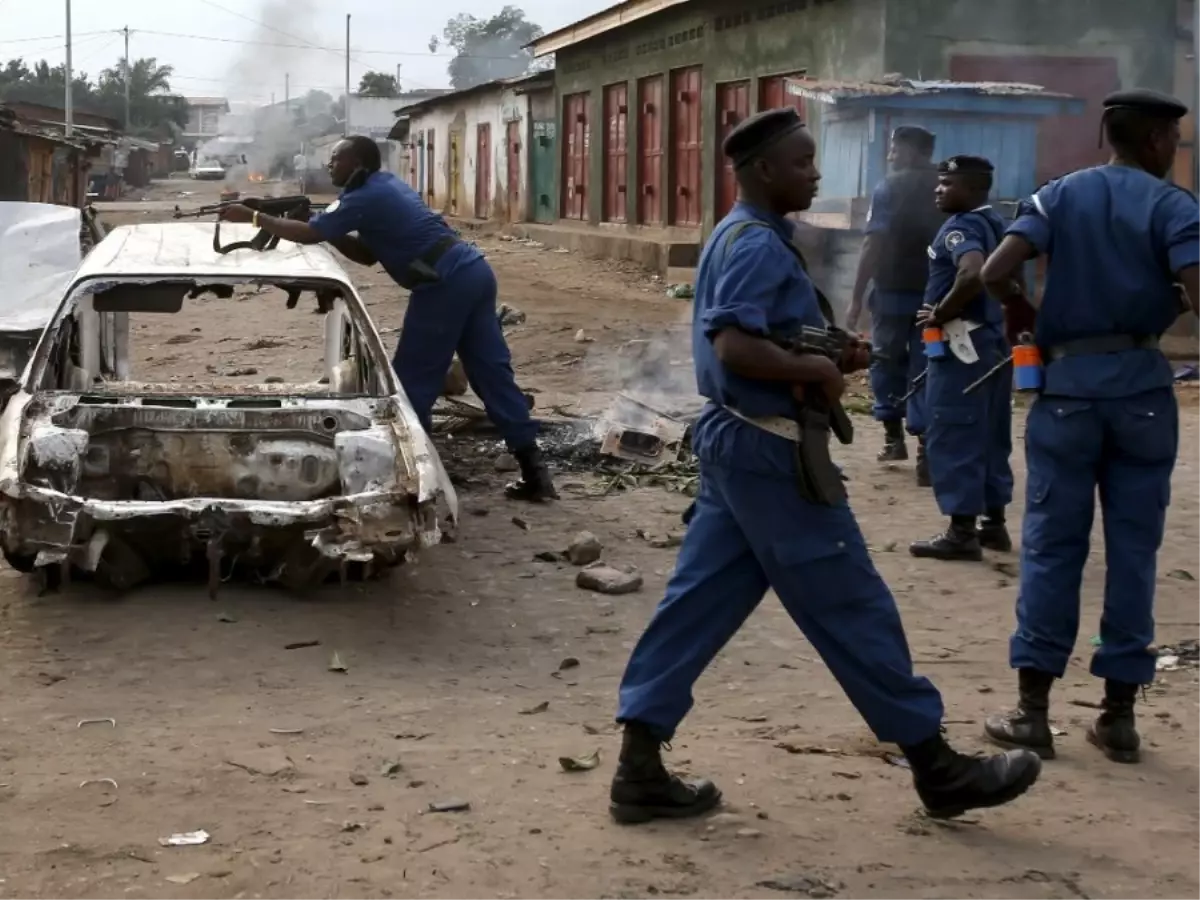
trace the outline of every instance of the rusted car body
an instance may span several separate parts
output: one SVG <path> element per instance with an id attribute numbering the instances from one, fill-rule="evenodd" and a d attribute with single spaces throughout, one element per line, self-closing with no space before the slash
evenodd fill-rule
<path id="1" fill-rule="evenodd" d="M 116 587 L 130 587 L 161 568 L 206 567 L 211 591 L 236 568 L 297 588 L 351 570 L 378 571 L 454 534 L 458 500 L 439 459 L 400 387 L 378 333 L 345 271 L 327 249 L 284 244 L 270 252 L 213 253 L 211 223 L 181 222 L 118 227 L 102 240 L 77 269 L 0 421 L 0 549 L 17 569 L 94 572 Z M 205 292 L 227 299 L 245 285 L 320 296 L 325 303 L 323 377 L 311 383 L 237 384 L 225 380 L 145 382 L 130 380 L 130 317 L 174 313 Z M 253 228 L 229 228 L 234 240 L 249 239 Z"/>

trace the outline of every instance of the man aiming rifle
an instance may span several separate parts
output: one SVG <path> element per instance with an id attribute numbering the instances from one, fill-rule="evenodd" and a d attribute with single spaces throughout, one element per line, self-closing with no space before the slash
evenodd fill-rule
<path id="1" fill-rule="evenodd" d="M 351 261 L 364 265 L 381 264 L 396 283 L 411 291 L 400 342 L 392 364 L 408 397 L 426 430 L 431 431 L 431 413 L 456 351 L 471 384 L 520 466 L 521 478 L 505 490 L 509 498 L 542 501 L 558 497 L 536 441 L 538 427 L 514 378 L 509 351 L 496 314 L 497 283 L 492 269 L 477 248 L 459 238 L 438 214 L 430 210 L 409 186 L 390 173 L 381 171 L 380 148 L 370 137 L 352 136 L 335 145 L 329 165 L 331 180 L 342 192 L 324 211 L 305 221 L 273 215 L 246 204 L 232 204 L 219 211 L 223 221 L 249 223 L 276 238 L 303 244 L 330 243 Z"/>

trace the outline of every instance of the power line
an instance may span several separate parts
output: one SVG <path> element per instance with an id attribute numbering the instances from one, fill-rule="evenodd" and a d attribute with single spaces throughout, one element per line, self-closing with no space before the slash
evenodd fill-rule
<path id="1" fill-rule="evenodd" d="M 0 40 L 0 45 L 19 43 L 24 43 L 53 40 L 64 40 L 65 34 L 57 34 Z M 105 34 L 111 34 L 113 30 L 97 30 L 97 31 L 73 33 L 73 37 L 76 38 Z"/>

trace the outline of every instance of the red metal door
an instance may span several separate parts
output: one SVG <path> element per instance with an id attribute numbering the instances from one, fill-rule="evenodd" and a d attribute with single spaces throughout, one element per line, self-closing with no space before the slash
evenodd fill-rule
<path id="1" fill-rule="evenodd" d="M 701 222 L 701 189 L 702 175 L 701 68 L 696 66 L 671 71 L 671 88 L 673 135 L 671 225 L 697 228 Z"/>
<path id="2" fill-rule="evenodd" d="M 803 119 L 806 115 L 805 101 L 802 97 L 788 93 L 786 87 L 786 80 L 791 79 L 801 80 L 806 77 L 800 73 L 764 77 L 759 79 L 759 111 L 787 107 L 795 108 Z"/>
<path id="3" fill-rule="evenodd" d="M 520 154 L 521 149 L 520 128 L 520 122 L 509 122 L 507 126 L 506 141 L 506 156 L 507 160 L 506 175 L 507 217 L 508 221 L 514 222 L 522 220 L 524 216 L 521 207 L 521 177 Z"/>
<path id="4" fill-rule="evenodd" d="M 662 225 L 662 197 L 663 129 L 662 107 L 663 97 L 663 76 L 657 75 L 641 79 L 638 83 L 639 121 L 638 214 L 638 222 L 647 225 Z"/>
<path id="5" fill-rule="evenodd" d="M 490 219 L 491 175 L 492 155 L 490 133 L 490 122 L 477 125 L 476 167 L 475 192 L 475 217 L 483 219 Z"/>
<path id="6" fill-rule="evenodd" d="M 717 98 L 717 148 L 722 147 L 726 137 L 735 126 L 749 115 L 750 101 L 750 83 L 749 80 L 720 84 L 716 86 Z M 715 216 L 718 221 L 731 210 L 738 194 L 732 162 L 722 153 L 718 153 L 716 172 L 716 201 Z"/>
<path id="7" fill-rule="evenodd" d="M 590 137 L 590 130 L 588 118 L 589 92 L 564 96 L 564 118 L 563 127 L 565 132 L 562 195 L 562 217 L 584 221 L 587 217 L 587 196 Z"/>
<path id="8" fill-rule="evenodd" d="M 605 143 L 604 172 L 603 221 L 622 223 L 627 219 L 627 83 L 607 85 L 604 90 Z"/>
<path id="9" fill-rule="evenodd" d="M 425 182 L 424 186 L 426 203 L 430 208 L 435 208 L 435 176 L 436 168 L 435 145 L 435 130 L 429 130 L 426 134 L 426 142 L 425 151 L 426 155 L 425 174 Z"/>
<path id="10" fill-rule="evenodd" d="M 949 77 L 957 81 L 1016 82 L 1039 85 L 1049 90 L 1069 94 L 1087 101 L 1083 116 L 1051 117 L 1040 121 L 1036 178 L 1039 184 L 1077 169 L 1103 163 L 1107 156 L 1107 150 L 1098 148 L 1096 139 L 1103 98 L 1120 87 L 1117 60 L 1111 57 L 999 56 L 951 56 Z"/>

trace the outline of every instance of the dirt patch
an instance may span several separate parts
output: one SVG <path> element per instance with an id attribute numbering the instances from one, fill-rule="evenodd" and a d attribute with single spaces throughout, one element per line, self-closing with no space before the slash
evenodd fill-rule
<path id="1" fill-rule="evenodd" d="M 1180 897 L 1197 896 L 1197 670 L 1165 671 L 1138 711 L 1148 753 L 1143 766 L 1114 767 L 1088 747 L 1083 736 L 1100 689 L 1086 671 L 1103 585 L 1103 540 L 1098 529 L 1084 586 L 1085 610 L 1077 654 L 1054 699 L 1061 754 L 1032 793 L 1009 807 L 945 826 L 917 817 L 907 771 L 891 763 L 772 596 L 768 598 L 697 686 L 697 706 L 679 734 L 669 762 L 720 782 L 729 805 L 712 819 L 629 829 L 610 823 L 605 806 L 619 740 L 611 724 L 620 673 L 672 570 L 685 495 L 649 486 L 603 491 L 603 480 L 578 471 L 561 475 L 562 502 L 532 509 L 499 498 L 503 478 L 486 458 L 470 472 L 461 537 L 382 582 L 323 590 L 305 597 L 231 585 L 212 603 L 201 586 L 156 586 L 117 598 L 80 586 L 41 599 L 17 573 L 0 568 L 0 676 L 8 687 L 0 701 L 0 875 L 5 893 L 29 897 L 294 896 L 571 897 L 717 896 Z M 949 567 L 909 558 L 905 544 L 941 526 L 930 496 L 913 485 L 911 466 L 880 467 L 873 424 L 859 417 L 857 443 L 838 454 L 850 475 L 853 501 L 880 570 L 898 597 L 917 665 L 945 691 L 950 736 L 967 750 L 982 750 L 982 717 L 1010 702 L 1013 678 L 1005 663 L 1015 595 L 1015 556 Z M 645 274 L 485 235 L 479 239 L 500 276 L 502 300 L 527 314 L 510 336 L 519 378 L 543 409 L 598 412 L 620 380 L 617 349 L 630 338 L 684 335 L 690 308 Z M 247 365 L 294 380 L 317 369 L 316 315 L 253 299 L 192 304 L 136 333 L 141 364 L 166 364 L 160 346 L 192 329 L 224 346 L 222 365 Z M 1173 572 L 1199 576 L 1196 390 L 1189 387 L 1167 541 L 1160 559 L 1158 641 L 1164 646 L 1198 634 L 1196 584 Z M 607 565 L 636 568 L 645 585 L 636 593 L 610 597 L 576 588 L 579 568 L 557 557 L 583 529 L 596 537 Z M 399 328 L 406 299 L 380 271 L 352 270 L 381 329 Z M 204 381 L 211 359 L 193 342 L 173 343 L 171 372 Z M 159 838 L 204 829 L 211 837 L 198 846 L 160 847 Z M 493 442 L 462 440 L 455 453 L 493 454 Z M 560 758 L 590 760 L 599 751 L 598 766 L 565 772 Z M 242 349 L 252 334 L 280 339 L 282 346 Z"/>

